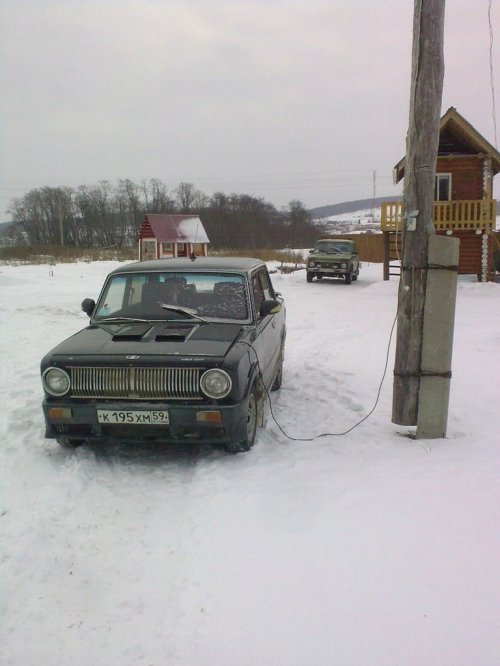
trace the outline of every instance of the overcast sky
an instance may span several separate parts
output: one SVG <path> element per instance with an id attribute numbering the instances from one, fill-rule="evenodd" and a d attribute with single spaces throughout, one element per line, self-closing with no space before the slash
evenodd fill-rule
<path id="1" fill-rule="evenodd" d="M 185 180 L 210 195 L 215 191 L 247 193 L 263 197 L 280 207 L 297 198 L 309 207 L 374 196 L 381 196 L 400 193 L 392 184 L 392 166 L 404 155 L 409 105 L 413 0 L 0 0 L 1 108 L 0 221 L 11 198 L 41 186 L 94 184 L 101 180 L 161 178 L 171 190 Z M 491 143 L 495 143 L 490 78 L 488 0 L 446 0 L 445 75 L 442 111 L 454 105 Z M 492 0 L 494 79 L 499 131 L 500 85 L 500 0 Z"/>

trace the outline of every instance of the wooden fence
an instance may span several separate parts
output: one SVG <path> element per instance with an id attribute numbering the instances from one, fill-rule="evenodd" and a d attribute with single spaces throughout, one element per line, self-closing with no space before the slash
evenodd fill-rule
<path id="1" fill-rule="evenodd" d="M 329 234 L 333 238 L 346 238 L 355 241 L 358 249 L 360 261 L 378 263 L 383 263 L 384 259 L 384 234 L 380 233 L 374 233 L 372 234 Z M 491 246 L 493 251 L 500 250 L 500 231 L 491 232 Z"/>
<path id="2" fill-rule="evenodd" d="M 353 240 L 357 247 L 360 261 L 379 263 L 383 263 L 384 259 L 384 245 L 383 234 L 379 233 L 365 234 L 329 234 L 329 237 L 334 238 L 343 238 Z"/>

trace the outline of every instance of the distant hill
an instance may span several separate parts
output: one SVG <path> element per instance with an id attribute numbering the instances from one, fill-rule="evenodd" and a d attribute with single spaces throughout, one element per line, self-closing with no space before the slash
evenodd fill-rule
<path id="1" fill-rule="evenodd" d="M 1 223 L 0 224 L 0 233 L 4 233 L 5 232 L 12 226 L 12 222 L 3 222 Z"/>
<path id="2" fill-rule="evenodd" d="M 376 208 L 380 207 L 381 203 L 385 201 L 397 201 L 402 198 L 395 195 L 375 198 L 358 200 L 345 202 L 331 205 L 327 205 L 311 209 L 309 211 L 313 219 L 319 219 L 331 216 L 358 211 L 371 208 Z"/>

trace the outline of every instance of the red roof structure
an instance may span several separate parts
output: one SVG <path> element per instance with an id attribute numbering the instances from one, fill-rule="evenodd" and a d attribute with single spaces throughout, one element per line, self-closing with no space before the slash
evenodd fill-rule
<path id="1" fill-rule="evenodd" d="M 189 256 L 194 253 L 199 256 L 206 256 L 209 239 L 199 217 L 187 214 L 146 214 L 138 232 L 140 260 L 166 257 Z"/>

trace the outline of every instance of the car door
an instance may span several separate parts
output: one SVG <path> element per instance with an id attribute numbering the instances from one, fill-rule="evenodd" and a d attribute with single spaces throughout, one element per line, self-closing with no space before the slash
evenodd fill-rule
<path id="1" fill-rule="evenodd" d="M 279 361 L 282 343 L 284 311 L 260 317 L 259 310 L 263 301 L 276 298 L 266 267 L 261 267 L 252 276 L 252 289 L 256 318 L 256 338 L 254 345 L 258 351 L 262 374 L 264 382 L 268 388 L 274 377 L 275 369 Z"/>

